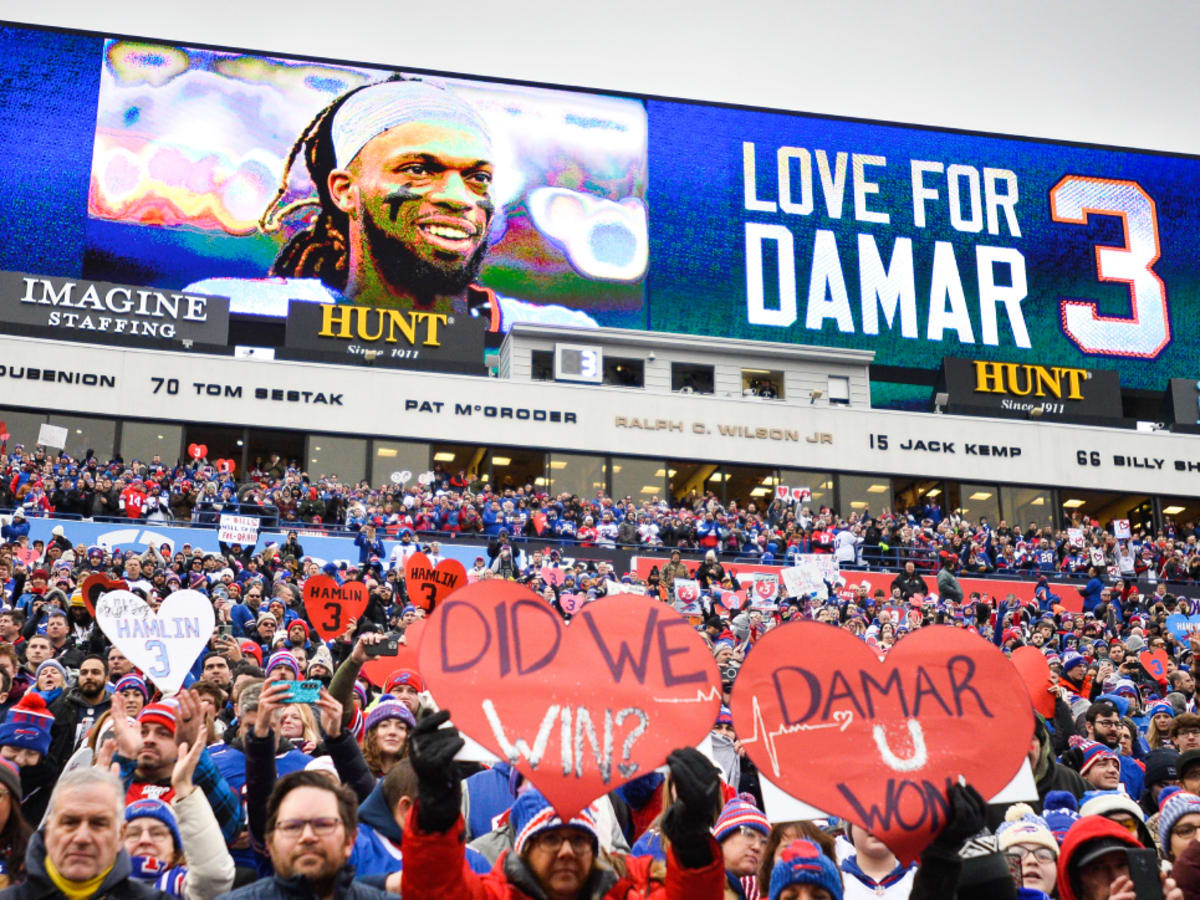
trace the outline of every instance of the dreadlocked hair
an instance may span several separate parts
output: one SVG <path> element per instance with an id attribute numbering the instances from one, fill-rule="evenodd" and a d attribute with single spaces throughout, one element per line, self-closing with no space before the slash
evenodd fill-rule
<path id="1" fill-rule="evenodd" d="M 279 231 L 288 216 L 301 209 L 316 206 L 321 210 L 314 222 L 289 238 L 279 252 L 268 274 L 277 277 L 317 278 L 327 286 L 344 291 L 348 276 L 348 216 L 336 206 L 329 191 L 328 175 L 337 166 L 332 138 L 332 122 L 338 110 L 350 96 L 377 83 L 373 82 L 345 92 L 317 113 L 296 139 L 289 151 L 280 183 L 275 194 L 260 218 L 259 227 L 265 234 Z M 311 180 L 316 188 L 317 197 L 303 199 L 281 207 L 281 202 L 287 191 L 292 168 L 301 151 Z M 398 75 L 393 75 L 387 81 L 410 80 Z"/>

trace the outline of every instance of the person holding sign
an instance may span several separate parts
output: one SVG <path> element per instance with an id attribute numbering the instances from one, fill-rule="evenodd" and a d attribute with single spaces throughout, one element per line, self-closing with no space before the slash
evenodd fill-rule
<path id="1" fill-rule="evenodd" d="M 720 779 L 713 765 L 693 748 L 678 749 L 667 758 L 677 797 L 663 815 L 661 827 L 669 847 L 665 873 L 653 858 L 606 854 L 600 850 L 594 814 L 589 806 L 565 822 L 535 788 L 525 791 L 513 806 L 510 817 L 516 836 L 514 850 L 503 854 L 488 875 L 476 875 L 465 866 L 460 777 L 453 760 L 465 743 L 455 727 L 441 727 L 449 721 L 449 711 L 443 710 L 422 720 L 412 732 L 411 760 L 418 777 L 418 797 L 406 820 L 401 894 L 408 900 L 438 900 L 465 897 L 493 900 L 586 900 L 631 897 L 721 900 L 724 880 L 723 857 L 710 832 L 721 798 Z"/>

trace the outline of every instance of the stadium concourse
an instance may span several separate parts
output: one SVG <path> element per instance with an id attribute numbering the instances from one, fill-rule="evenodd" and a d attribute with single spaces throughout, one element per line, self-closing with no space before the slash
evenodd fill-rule
<path id="1" fill-rule="evenodd" d="M 1200 792 L 1200 724 L 1191 669 L 1200 639 L 1176 627 L 1200 568 L 1193 523 L 1121 540 L 1083 519 L 1069 531 L 963 519 L 936 507 L 849 514 L 777 501 L 759 510 L 696 495 L 679 502 L 548 495 L 531 485 L 496 493 L 458 473 L 434 472 L 409 487 L 344 484 L 275 458 L 239 482 L 202 459 L 183 462 L 81 459 L 15 447 L 7 449 L 0 504 L 11 509 L 0 549 L 4 607 L 0 615 L 0 781 L 6 790 L 3 875 L 23 895 L 60 884 L 37 824 L 64 814 L 52 792 L 99 790 L 112 776 L 78 763 L 78 754 L 120 773 L 125 847 L 91 877 L 130 879 L 181 897 L 211 897 L 240 886 L 254 897 L 299 884 L 323 896 L 373 896 L 376 888 L 416 896 L 722 896 L 949 896 L 970 877 L 984 880 L 960 897 L 1057 895 L 1079 896 L 1079 872 L 1096 866 L 1061 842 L 1076 819 L 1117 845 L 1137 837 L 1186 883 L 1196 870 Z M 619 591 L 647 595 L 686 613 L 721 672 L 725 703 L 742 667 L 773 628 L 808 618 L 847 630 L 883 652 L 906 634 L 934 623 L 972 631 L 1005 651 L 1038 647 L 1056 680 L 1052 715 L 1040 717 L 1028 757 L 1038 791 L 1034 804 L 988 807 L 972 787 L 953 789 L 946 828 L 918 860 L 905 864 L 863 829 L 832 819 L 769 823 L 757 768 L 746 754 L 725 704 L 710 730 L 710 759 L 685 748 L 668 759 L 672 793 L 657 772 L 631 781 L 565 823 L 509 763 L 450 762 L 460 744 L 413 665 L 363 674 L 377 644 L 420 625 L 429 605 L 408 592 L 405 562 L 418 550 L 438 564 L 442 547 L 467 542 L 479 549 L 467 580 L 521 583 L 568 621 L 582 604 Z M 97 627 L 93 601 L 120 581 L 154 610 L 177 590 L 197 591 L 214 608 L 214 630 L 177 692 L 164 691 Z M 241 512 L 275 520 L 288 538 L 280 543 L 167 548 L 90 546 L 71 535 L 93 517 L 154 525 L 184 521 L 209 538 L 219 515 Z M 366 609 L 326 641 L 305 609 L 304 584 L 316 576 L 365 587 Z M 777 572 L 814 554 L 835 558 L 839 575 L 822 589 L 796 595 L 778 576 L 757 590 L 759 572 Z M 292 526 L 353 536 L 358 561 L 320 564 L 307 555 Z M 319 682 L 311 703 L 285 703 L 288 681 Z M 31 521 L 55 520 L 50 540 L 30 542 Z M 1165 668 L 1153 675 L 1138 657 L 1164 650 Z M 677 582 L 696 585 L 697 596 L 682 598 Z M 987 575 L 991 593 L 966 589 Z"/>

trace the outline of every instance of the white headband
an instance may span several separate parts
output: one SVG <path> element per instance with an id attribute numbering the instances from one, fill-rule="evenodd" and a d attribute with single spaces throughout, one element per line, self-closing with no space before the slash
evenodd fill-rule
<path id="1" fill-rule="evenodd" d="M 371 139 L 392 128 L 414 121 L 436 121 L 459 126 L 477 133 L 490 148 L 491 141 L 485 122 L 474 108 L 449 90 L 426 82 L 415 81 L 392 81 L 375 84 L 355 92 L 340 106 L 334 116 L 331 131 L 337 169 L 344 169 Z"/>

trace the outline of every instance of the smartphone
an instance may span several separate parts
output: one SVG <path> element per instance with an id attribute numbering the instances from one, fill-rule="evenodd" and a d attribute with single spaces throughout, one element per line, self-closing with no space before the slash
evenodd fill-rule
<path id="1" fill-rule="evenodd" d="M 290 688 L 282 700 L 283 703 L 315 703 L 319 698 L 320 690 L 322 686 L 321 682 L 316 680 L 296 682 L 298 681 L 285 682 Z"/>
<path id="2" fill-rule="evenodd" d="M 363 648 L 364 653 L 369 657 L 390 656 L 397 656 L 399 651 L 400 641 L 400 634 L 395 632 L 386 634 L 383 641 L 370 645 L 365 645 Z"/>
<path id="3" fill-rule="evenodd" d="M 1159 866 L 1156 851 L 1152 849 L 1131 849 L 1126 850 L 1131 880 L 1138 900 L 1163 900 L 1164 896 L 1162 889 Z"/>
<path id="4" fill-rule="evenodd" d="M 217 629 L 217 634 L 221 637 L 232 637 L 233 626 L 230 624 L 222 624 Z"/>

